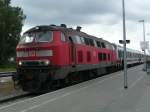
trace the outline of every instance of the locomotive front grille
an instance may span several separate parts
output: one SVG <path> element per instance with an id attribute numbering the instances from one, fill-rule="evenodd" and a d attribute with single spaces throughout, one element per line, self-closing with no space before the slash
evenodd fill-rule
<path id="1" fill-rule="evenodd" d="M 23 62 L 23 66 L 40 66 L 45 64 L 43 62 L 35 61 L 26 61 L 28 62 Z"/>
<path id="2" fill-rule="evenodd" d="M 48 60 L 33 60 L 31 61 L 19 61 L 19 66 L 46 66 L 50 65 L 50 61 Z"/>

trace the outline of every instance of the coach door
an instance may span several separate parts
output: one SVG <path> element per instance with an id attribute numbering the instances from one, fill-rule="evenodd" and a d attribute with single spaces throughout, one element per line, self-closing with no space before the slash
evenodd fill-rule
<path id="1" fill-rule="evenodd" d="M 75 65 L 76 63 L 76 54 L 75 45 L 73 41 L 72 37 L 69 37 L 70 47 L 69 46 L 70 56 L 70 61 L 72 65 Z"/>

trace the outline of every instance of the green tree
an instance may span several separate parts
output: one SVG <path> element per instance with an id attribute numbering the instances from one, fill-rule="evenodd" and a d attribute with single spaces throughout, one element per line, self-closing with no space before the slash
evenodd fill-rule
<path id="1" fill-rule="evenodd" d="M 16 45 L 19 39 L 21 30 L 22 30 L 23 22 L 25 18 L 25 14 L 24 16 L 22 9 L 18 7 L 12 7 L 10 4 L 11 0 L 0 0 L 0 65 L 6 64 L 7 63 L 9 58 L 11 57 L 15 57 L 15 51 Z"/>

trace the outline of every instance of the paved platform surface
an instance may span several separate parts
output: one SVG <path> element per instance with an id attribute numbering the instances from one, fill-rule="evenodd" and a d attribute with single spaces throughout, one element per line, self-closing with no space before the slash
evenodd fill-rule
<path id="1" fill-rule="evenodd" d="M 150 112 L 150 75 L 148 75 L 144 72 L 142 70 L 143 65 L 141 65 L 136 67 L 128 69 L 128 81 L 129 87 L 126 91 L 123 87 L 123 72 L 119 72 L 115 73 L 102 77 L 86 82 L 59 90 L 54 92 L 49 93 L 33 98 L 27 100 L 14 103 L 4 106 L 0 107 L 0 112 Z"/>

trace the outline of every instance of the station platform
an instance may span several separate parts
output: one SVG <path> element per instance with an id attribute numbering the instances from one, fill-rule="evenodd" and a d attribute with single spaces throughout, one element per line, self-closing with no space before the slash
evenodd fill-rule
<path id="1" fill-rule="evenodd" d="M 123 82 L 123 72 L 121 71 L 114 73 L 95 79 L 62 89 L 49 93 L 33 98 L 21 101 L 0 107 L 0 112 L 149 112 L 150 106 L 150 76 L 146 72 L 142 71 L 143 67 L 143 65 L 142 65 L 134 67 L 128 69 L 128 89 L 124 89 Z"/>

